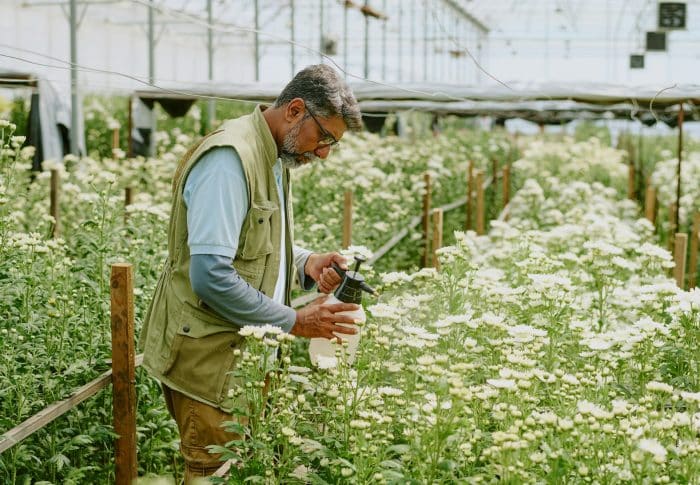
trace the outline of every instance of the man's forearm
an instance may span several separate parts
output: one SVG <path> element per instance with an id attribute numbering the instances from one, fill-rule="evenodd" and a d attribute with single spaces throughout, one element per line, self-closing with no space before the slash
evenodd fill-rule
<path id="1" fill-rule="evenodd" d="M 238 326 L 272 324 L 280 327 L 288 333 L 295 324 L 296 312 L 292 309 L 274 301 L 249 285 L 236 271 L 231 264 L 231 259 L 226 256 L 208 255 L 192 255 L 190 262 L 190 278 L 193 290 L 197 296 L 219 315 Z"/>

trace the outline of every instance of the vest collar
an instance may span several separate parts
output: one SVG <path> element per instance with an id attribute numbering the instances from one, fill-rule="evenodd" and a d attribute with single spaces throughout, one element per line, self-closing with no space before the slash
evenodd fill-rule
<path id="1" fill-rule="evenodd" d="M 273 166 L 277 160 L 277 153 L 278 149 L 269 127 L 262 113 L 263 109 L 267 109 L 267 106 L 257 105 L 253 113 L 253 123 L 262 143 L 261 144 L 266 163 L 270 166 Z"/>

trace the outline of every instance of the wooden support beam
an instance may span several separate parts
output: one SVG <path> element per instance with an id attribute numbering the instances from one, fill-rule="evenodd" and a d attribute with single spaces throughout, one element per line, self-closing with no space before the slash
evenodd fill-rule
<path id="1" fill-rule="evenodd" d="M 113 151 L 120 148 L 120 129 L 118 128 L 113 128 L 112 133 L 112 149 Z"/>
<path id="2" fill-rule="evenodd" d="M 697 278 L 697 264 L 699 244 L 700 222 L 700 213 L 695 213 L 693 218 L 692 231 L 690 235 L 690 252 L 688 273 L 689 277 L 688 289 L 696 288 Z"/>
<path id="3" fill-rule="evenodd" d="M 472 227 L 473 198 L 474 186 L 474 164 L 473 160 L 469 160 L 469 164 L 467 182 L 467 190 L 466 213 L 465 230 L 470 230 Z"/>
<path id="4" fill-rule="evenodd" d="M 670 225 L 669 229 L 668 250 L 673 252 L 674 244 L 674 237 L 676 233 L 678 225 L 676 217 L 678 213 L 676 203 L 673 203 L 669 208 L 669 221 Z"/>
<path id="5" fill-rule="evenodd" d="M 54 238 L 58 237 L 60 233 L 59 220 L 59 202 L 60 180 L 60 175 L 57 169 L 51 169 L 50 188 L 50 214 L 54 220 L 51 232 L 51 237 Z"/>
<path id="6" fill-rule="evenodd" d="M 628 166 L 628 186 L 627 195 L 628 199 L 634 200 L 636 197 L 635 192 L 635 172 L 636 172 L 634 163 L 631 160 Z"/>
<path id="7" fill-rule="evenodd" d="M 479 170 L 476 175 L 476 217 L 476 232 L 479 236 L 485 234 L 485 211 L 484 188 L 484 171 Z"/>
<path id="8" fill-rule="evenodd" d="M 131 485 L 137 476 L 136 445 L 136 409 L 134 323 L 133 266 L 127 263 L 117 263 L 112 265 L 110 282 L 111 292 L 112 361 L 113 403 L 114 430 L 118 437 L 115 444 L 115 485 Z"/>
<path id="9" fill-rule="evenodd" d="M 653 224 L 655 224 L 656 204 L 656 192 L 654 187 L 649 184 L 648 183 L 645 195 L 645 217 Z"/>
<path id="10" fill-rule="evenodd" d="M 433 210 L 433 234 L 432 243 L 433 263 L 433 267 L 440 271 L 440 264 L 437 252 L 443 245 L 443 218 L 444 216 L 442 208 L 437 208 Z"/>
<path id="11" fill-rule="evenodd" d="M 674 258 L 675 262 L 674 273 L 674 278 L 679 288 L 684 289 L 684 285 L 686 264 L 686 254 L 688 238 L 687 234 L 683 233 L 676 233 L 674 240 Z"/>
<path id="12" fill-rule="evenodd" d="M 351 245 L 352 233 L 352 221 L 353 199 L 353 192 L 350 190 L 346 190 L 344 194 L 343 226 L 342 239 L 342 248 L 347 249 Z"/>
<path id="13" fill-rule="evenodd" d="M 503 205 L 504 209 L 508 205 L 509 201 L 510 193 L 510 165 L 505 165 L 503 169 Z"/>
<path id="14" fill-rule="evenodd" d="M 430 247 L 430 236 L 429 231 L 430 227 L 431 197 L 431 179 L 430 174 L 426 172 L 424 175 L 425 192 L 423 197 L 422 214 L 422 220 L 423 240 L 424 244 L 421 265 L 423 267 L 427 267 L 429 263 Z"/>
<path id="15" fill-rule="evenodd" d="M 0 454 L 40 429 L 44 427 L 56 419 L 105 388 L 111 383 L 112 377 L 112 370 L 110 369 L 95 379 L 77 389 L 67 398 L 57 402 L 53 403 L 15 427 L 4 433 L 0 438 Z M 135 366 L 140 366 L 143 360 L 143 354 L 136 356 Z"/>

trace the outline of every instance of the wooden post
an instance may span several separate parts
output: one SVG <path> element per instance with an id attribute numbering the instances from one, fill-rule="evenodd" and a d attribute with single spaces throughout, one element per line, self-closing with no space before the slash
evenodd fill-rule
<path id="1" fill-rule="evenodd" d="M 60 231 L 59 228 L 59 201 L 60 179 L 60 175 L 57 169 L 51 169 L 50 190 L 50 215 L 55 219 L 51 231 L 51 237 L 54 238 L 58 237 Z"/>
<path id="2" fill-rule="evenodd" d="M 133 188 L 129 186 L 125 188 L 125 207 L 127 207 L 133 203 Z"/>
<path id="3" fill-rule="evenodd" d="M 655 224 L 655 218 L 656 206 L 655 208 L 656 200 L 656 192 L 654 187 L 647 183 L 647 187 L 645 197 L 645 217 L 653 224 Z"/>
<path id="4" fill-rule="evenodd" d="M 133 113 L 132 98 L 130 95 L 128 98 L 128 112 L 127 135 L 127 157 L 132 159 L 134 155 L 133 150 L 133 142 L 132 138 L 133 124 Z"/>
<path id="5" fill-rule="evenodd" d="M 476 231 L 478 235 L 483 235 L 485 232 L 485 214 L 484 191 L 483 184 L 484 174 L 481 170 L 477 172 L 476 179 L 476 193 L 477 191 L 476 199 Z"/>
<path id="6" fill-rule="evenodd" d="M 679 109 L 677 121 L 678 131 L 678 153 L 677 176 L 676 196 L 675 211 L 675 220 L 678 226 L 680 221 L 679 216 L 681 193 L 681 178 L 683 135 L 684 109 L 683 101 L 679 105 Z"/>
<path id="7" fill-rule="evenodd" d="M 113 128 L 112 133 L 112 149 L 113 151 L 117 149 L 119 149 L 120 145 L 120 138 L 119 140 L 120 129 L 118 128 Z"/>
<path id="8" fill-rule="evenodd" d="M 503 205 L 504 209 L 508 204 L 509 202 L 510 180 L 510 165 L 505 165 L 503 169 Z"/>
<path id="9" fill-rule="evenodd" d="M 695 288 L 697 280 L 697 266 L 698 252 L 700 240 L 700 213 L 695 213 L 693 218 L 692 231 L 690 235 L 690 252 L 688 273 L 689 277 L 688 289 Z"/>
<path id="10" fill-rule="evenodd" d="M 474 183 L 474 163 L 471 159 L 469 162 L 467 185 L 466 215 L 465 230 L 470 230 L 472 226 L 473 199 Z"/>
<path id="11" fill-rule="evenodd" d="M 127 209 L 133 202 L 133 188 L 131 187 L 126 187 L 125 189 L 124 206 L 125 209 L 124 214 L 124 220 L 125 224 L 128 218 L 128 213 Z"/>
<path id="12" fill-rule="evenodd" d="M 353 197 L 353 192 L 350 190 L 346 190 L 344 196 L 344 201 L 342 243 L 342 248 L 347 249 L 351 245 L 352 229 L 352 219 Z"/>
<path id="13" fill-rule="evenodd" d="M 631 160 L 628 166 L 628 199 L 635 200 L 635 165 Z"/>
<path id="14" fill-rule="evenodd" d="M 497 181 L 498 175 L 498 169 L 499 163 L 498 165 L 498 160 L 494 158 L 493 160 L 492 158 L 492 181 L 491 183 L 494 191 L 496 188 Z"/>
<path id="15" fill-rule="evenodd" d="M 670 222 L 668 245 L 668 250 L 672 251 L 674 247 L 674 237 L 676 233 L 677 229 L 678 223 L 676 218 L 678 213 L 677 210 L 677 206 L 674 202 L 669 209 L 669 224 Z"/>
<path id="16" fill-rule="evenodd" d="M 114 430 L 118 437 L 115 444 L 115 485 L 131 485 L 137 476 L 136 445 L 136 399 L 135 376 L 134 321 L 133 276 L 133 266 L 127 263 L 117 263 L 112 265 L 110 282 L 111 292 L 111 307 L 113 408 Z"/>
<path id="17" fill-rule="evenodd" d="M 675 233 L 674 254 L 675 265 L 674 270 L 674 277 L 679 288 L 683 289 L 684 285 L 686 262 L 687 234 L 683 233 Z"/>
<path id="18" fill-rule="evenodd" d="M 433 235 L 432 244 L 433 262 L 433 266 L 436 270 L 440 271 L 440 263 L 438 257 L 437 252 L 443 245 L 443 208 L 437 208 L 433 210 Z"/>
<path id="19" fill-rule="evenodd" d="M 429 173 L 424 173 L 425 193 L 423 198 L 422 217 L 422 223 L 424 247 L 421 263 L 422 267 L 427 267 L 429 262 L 430 241 L 429 240 L 430 213 L 431 207 L 431 178 Z"/>

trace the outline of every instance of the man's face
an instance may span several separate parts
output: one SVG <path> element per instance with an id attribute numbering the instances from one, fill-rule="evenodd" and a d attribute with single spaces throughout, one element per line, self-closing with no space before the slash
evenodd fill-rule
<path id="1" fill-rule="evenodd" d="M 338 142 L 346 130 L 346 125 L 340 116 L 326 118 L 320 117 L 309 110 L 301 99 L 294 99 L 287 109 L 291 117 L 291 127 L 284 137 L 280 152 L 280 157 L 286 168 L 296 168 L 319 159 L 325 159 L 329 154 L 332 146 Z"/>

